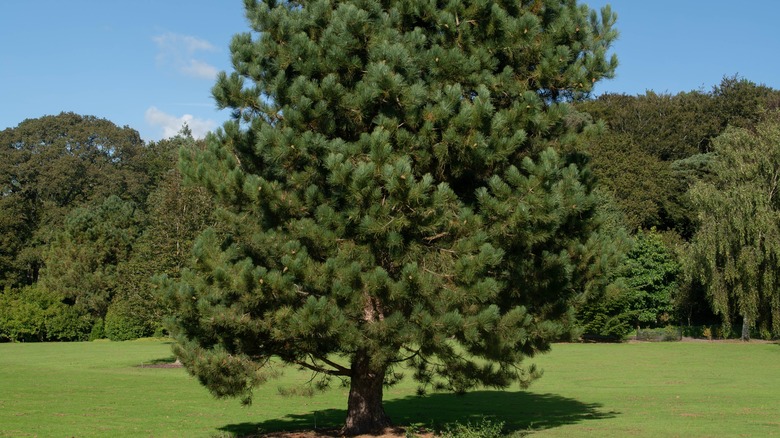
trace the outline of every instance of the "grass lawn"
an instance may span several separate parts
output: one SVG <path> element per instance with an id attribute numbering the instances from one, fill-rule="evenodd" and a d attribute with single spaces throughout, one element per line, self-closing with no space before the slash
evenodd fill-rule
<path id="1" fill-rule="evenodd" d="M 462 396 L 440 393 L 422 397 L 414 396 L 415 384 L 409 380 L 385 391 L 386 409 L 397 424 L 439 427 L 447 423 L 473 421 L 486 417 L 505 422 L 507 430 L 521 433 L 531 431 L 534 437 L 610 436 L 665 437 L 780 436 L 780 346 L 775 344 L 690 342 L 684 343 L 594 344 L 555 344 L 552 353 L 535 359 L 546 374 L 527 391 L 478 391 Z M 137 367 L 171 358 L 169 345 L 161 341 L 144 340 L 128 342 L 0 344 L 0 437 L 99 436 L 192 437 L 228 436 L 278 430 L 337 427 L 345 416 L 347 389 L 336 385 L 331 390 L 311 396 L 280 396 L 280 388 L 298 388 L 311 378 L 310 373 L 287 369 L 281 378 L 257 389 L 253 406 L 243 408 L 237 400 L 216 400 L 182 369 Z"/>

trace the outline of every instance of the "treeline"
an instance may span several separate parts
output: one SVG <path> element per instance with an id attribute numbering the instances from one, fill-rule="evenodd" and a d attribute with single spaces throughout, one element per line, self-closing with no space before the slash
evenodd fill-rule
<path id="1" fill-rule="evenodd" d="M 95 117 L 66 113 L 24 121 L 0 134 L 0 341 L 60 341 L 105 338 L 120 340 L 165 333 L 163 321 L 169 310 L 155 279 L 161 275 L 176 278 L 190 261 L 191 248 L 202 230 L 219 224 L 216 207 L 204 189 L 185 185 L 177 168 L 179 154 L 192 154 L 204 147 L 186 128 L 175 138 L 144 144 L 136 131 Z M 761 292 L 772 269 L 766 267 L 759 273 L 723 272 L 740 263 L 696 240 L 704 215 L 715 216 L 696 194 L 725 178 L 716 163 L 735 132 L 756 133 L 777 118 L 780 92 L 738 77 L 727 77 L 715 88 L 671 95 L 650 92 L 637 96 L 610 94 L 578 102 L 568 123 L 582 126 L 582 140 L 562 152 L 584 154 L 600 187 L 603 244 L 593 243 L 594 272 L 588 282 L 601 282 L 600 288 L 583 283 L 574 307 L 573 319 L 583 333 L 620 338 L 637 327 L 698 326 L 724 323 L 725 331 L 746 320 L 758 336 L 775 337 L 780 334 L 779 299 Z M 731 292 L 735 277 L 753 279 L 739 290 L 764 281 L 758 292 L 743 299 Z M 755 300 L 755 313 L 739 311 Z M 774 252 L 762 261 L 778 264 Z M 745 245 L 737 241 L 731 253 Z"/>
<path id="2" fill-rule="evenodd" d="M 116 341 L 161 333 L 165 306 L 155 288 L 154 277 L 163 274 L 176 276 L 187 260 L 194 238 L 208 224 L 213 207 L 202 189 L 183 186 L 176 165 L 180 153 L 189 153 L 202 146 L 186 128 L 175 138 L 145 144 L 135 130 L 90 116 L 63 113 L 22 122 L 17 127 L 0 132 L 0 306 L 0 339 L 15 341 L 52 341 L 83 340 L 108 337 Z"/>
<path id="3" fill-rule="evenodd" d="M 590 166 L 605 196 L 605 212 L 609 218 L 607 227 L 628 231 L 627 251 L 623 260 L 611 274 L 612 279 L 604 294 L 584 297 L 578 305 L 578 316 L 585 332 L 606 336 L 622 337 L 636 327 L 660 327 L 666 325 L 709 327 L 713 335 L 733 336 L 732 327 L 743 322 L 745 309 L 750 308 L 752 317 L 746 326 L 756 335 L 767 338 L 780 336 L 780 307 L 771 296 L 757 297 L 763 289 L 770 289 L 768 277 L 776 274 L 777 256 L 762 242 L 751 248 L 746 225 L 768 230 L 778 225 L 778 218 L 771 224 L 736 224 L 733 216 L 740 204 L 755 205 L 750 200 L 735 200 L 718 215 L 704 204 L 701 193 L 707 186 L 721 193 L 727 177 L 717 169 L 733 165 L 722 161 L 736 148 L 748 153 L 758 148 L 754 134 L 767 125 L 777 126 L 780 91 L 735 76 L 725 78 L 709 91 L 700 90 L 670 95 L 651 92 L 636 96 L 608 94 L 575 105 L 587 122 L 603 123 L 603 129 L 586 137 L 582 148 L 590 158 Z M 748 252 L 763 252 L 768 257 L 759 268 L 757 255 L 755 261 L 766 281 L 762 286 L 754 273 L 737 269 L 732 256 L 742 257 Z M 750 186 L 756 177 L 754 170 L 746 168 L 740 180 L 731 180 L 727 185 L 752 192 L 759 190 Z M 702 226 L 711 227 L 713 222 L 731 228 L 705 245 Z M 780 204 L 774 198 L 766 206 L 770 213 L 780 211 Z M 780 169 L 780 161 L 762 163 L 768 172 Z M 780 152 L 780 138 L 774 138 L 770 147 Z M 731 139 L 736 132 L 749 137 L 736 142 Z M 738 280 L 752 279 L 752 283 L 740 285 Z M 736 240 L 728 244 L 729 236 Z M 716 194 L 704 196 L 714 199 Z"/>

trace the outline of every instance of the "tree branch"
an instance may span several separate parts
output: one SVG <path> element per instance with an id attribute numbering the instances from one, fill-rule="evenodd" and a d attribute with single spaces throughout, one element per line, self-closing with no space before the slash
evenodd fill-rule
<path id="1" fill-rule="evenodd" d="M 347 376 L 351 375 L 351 369 L 343 366 L 326 358 L 320 357 L 316 357 L 312 356 L 312 359 L 317 359 L 334 368 L 342 374 L 336 374 L 339 375 Z"/>
<path id="2" fill-rule="evenodd" d="M 307 369 L 311 370 L 315 372 L 333 376 L 348 376 L 352 373 L 341 371 L 346 369 L 340 366 L 341 370 L 337 369 L 336 370 L 324 368 L 319 366 L 315 364 L 311 364 L 305 361 L 299 360 L 295 360 L 293 363 Z"/>

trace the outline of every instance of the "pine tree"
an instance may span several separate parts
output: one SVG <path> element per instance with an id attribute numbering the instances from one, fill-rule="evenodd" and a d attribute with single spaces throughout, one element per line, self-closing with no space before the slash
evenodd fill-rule
<path id="1" fill-rule="evenodd" d="M 579 130 L 568 121 L 569 100 L 588 95 L 596 81 L 612 75 L 617 62 L 605 54 L 615 37 L 613 12 L 605 8 L 600 16 L 573 0 L 495 1 L 246 1 L 247 16 L 254 32 L 235 35 L 231 47 L 235 73 L 220 75 L 213 91 L 218 107 L 232 109 L 235 118 L 210 138 L 206 151 L 181 163 L 184 175 L 210 190 L 219 202 L 220 231 L 206 231 L 195 245 L 193 266 L 170 291 L 179 311 L 171 326 L 178 341 L 175 351 L 189 371 L 216 395 L 250 397 L 252 387 L 266 379 L 271 358 L 350 381 L 346 435 L 378 430 L 390 424 L 382 406 L 383 386 L 399 378 L 399 364 L 410 366 L 423 388 L 463 391 L 479 385 L 503 388 L 516 381 L 526 385 L 540 373 L 532 366 L 521 366 L 522 359 L 550 349 L 550 342 L 565 333 L 571 301 L 587 272 L 588 240 L 597 229 L 592 181 L 579 156 L 556 153 L 574 144 Z"/>

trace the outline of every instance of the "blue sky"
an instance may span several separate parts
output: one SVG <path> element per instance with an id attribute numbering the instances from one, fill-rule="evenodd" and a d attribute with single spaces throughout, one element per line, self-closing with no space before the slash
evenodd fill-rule
<path id="1" fill-rule="evenodd" d="M 615 79 L 598 84 L 597 93 L 610 92 L 640 94 L 648 90 L 671 93 L 701 89 L 708 91 L 725 76 L 738 76 L 780 90 L 780 29 L 777 22 L 780 17 L 780 0 L 748 0 L 735 2 L 730 0 L 586 0 L 586 4 L 597 10 L 608 3 L 618 15 L 617 27 L 621 38 L 612 46 L 620 62 Z"/>
<path id="2" fill-rule="evenodd" d="M 240 0 L 134 0 L 130 1 L 82 0 L 0 0 L 0 130 L 18 125 L 22 120 L 67 111 L 96 116 L 137 129 L 145 140 L 157 140 L 176 133 L 184 120 L 198 137 L 215 128 L 228 118 L 228 112 L 216 110 L 209 93 L 217 71 L 230 70 L 229 42 L 233 34 L 248 30 Z M 585 0 L 594 9 L 609 3 L 619 15 L 617 27 L 621 35 L 614 48 L 621 62 L 615 79 L 598 84 L 597 91 L 639 94 L 649 90 L 672 93 L 713 87 L 726 75 L 736 75 L 780 89 L 780 32 L 776 23 L 780 13 L 780 0 L 753 0 L 736 3 L 724 0 Z"/>

